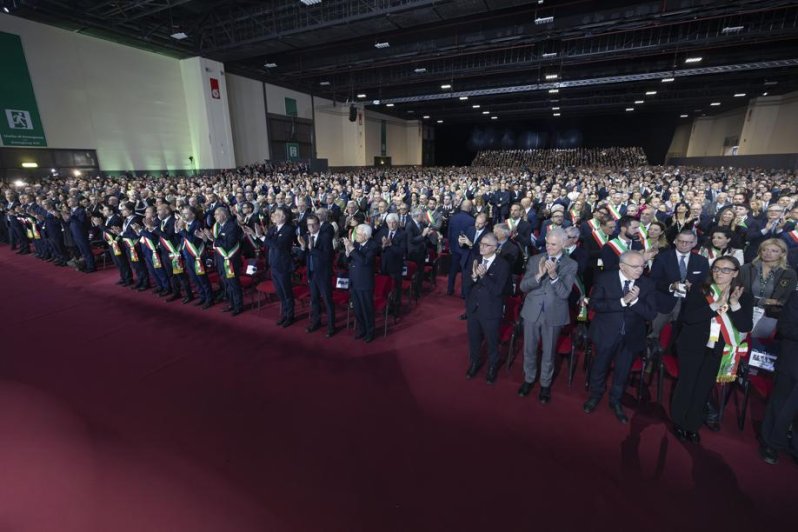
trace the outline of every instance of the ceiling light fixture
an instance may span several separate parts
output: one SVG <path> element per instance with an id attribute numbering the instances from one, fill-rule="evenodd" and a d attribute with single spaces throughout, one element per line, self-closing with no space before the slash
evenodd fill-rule
<path id="1" fill-rule="evenodd" d="M 546 53 L 543 53 L 542 56 L 544 58 L 552 58 L 557 56 L 558 55 L 557 52 L 550 52 Z"/>
<path id="2" fill-rule="evenodd" d="M 387 102 L 386 107 L 394 107 L 394 104 L 392 103 L 388 103 Z"/>
<path id="3" fill-rule="evenodd" d="M 38 168 L 38 164 L 35 162 L 24 162 L 20 165 L 24 168 Z"/>
<path id="4" fill-rule="evenodd" d="M 667 83 L 674 82 L 675 80 L 675 78 L 671 77 L 667 77 L 669 78 L 664 78 L 660 81 L 663 83 Z"/>
<path id="5" fill-rule="evenodd" d="M 727 27 L 724 27 L 720 32 L 724 34 L 735 33 L 742 31 L 744 28 L 744 26 L 731 26 Z"/>
<path id="6" fill-rule="evenodd" d="M 681 113 L 680 118 L 686 118 L 689 116 L 686 114 L 682 114 Z"/>
<path id="7" fill-rule="evenodd" d="M 630 108 L 626 108 L 625 111 L 630 112 L 634 110 L 634 108 L 628 107 Z"/>
<path id="8" fill-rule="evenodd" d="M 441 120 L 437 120 L 438 125 L 439 124 L 441 124 L 445 121 Z"/>
<path id="9" fill-rule="evenodd" d="M 452 85 L 450 84 L 443 84 L 439 87 L 443 90 L 447 90 L 452 88 Z"/>
<path id="10" fill-rule="evenodd" d="M 768 94 L 768 92 L 764 92 L 763 91 L 762 96 L 767 96 Z"/>
<path id="11" fill-rule="evenodd" d="M 463 101 L 468 100 L 468 96 L 461 96 L 460 95 L 459 100 Z"/>
<path id="12" fill-rule="evenodd" d="M 496 120 L 499 118 L 496 116 L 491 116 L 491 120 Z"/>
<path id="13" fill-rule="evenodd" d="M 356 97 L 361 98 L 365 98 L 368 96 L 364 93 L 361 93 L 356 95 L 358 96 Z"/>
<path id="14" fill-rule="evenodd" d="M 558 106 L 554 107 L 552 107 L 552 110 L 555 111 L 559 111 L 560 109 L 560 107 Z"/>
<path id="15" fill-rule="evenodd" d="M 427 69 L 423 67 L 418 67 L 420 68 L 415 68 L 414 71 L 416 73 L 423 73 L 427 72 Z"/>
<path id="16" fill-rule="evenodd" d="M 276 68 L 277 66 L 277 64 L 273 62 L 268 62 L 264 64 L 265 69 L 266 68 Z"/>
<path id="17" fill-rule="evenodd" d="M 181 31 L 180 31 L 170 35 L 173 39 L 180 40 L 186 39 L 188 36 L 187 34 Z"/>
<path id="18" fill-rule="evenodd" d="M 422 119 L 429 119 L 430 117 L 430 115 L 424 115 L 423 114 Z"/>
<path id="19" fill-rule="evenodd" d="M 555 117 L 558 117 L 562 115 L 560 114 L 562 113 L 557 112 L 553 113 L 554 118 Z"/>
<path id="20" fill-rule="evenodd" d="M 483 116 L 484 115 L 486 115 L 490 114 L 490 111 L 489 111 L 485 110 L 487 111 L 482 111 Z"/>
<path id="21" fill-rule="evenodd" d="M 559 89 L 549 89 L 548 92 L 550 94 L 555 94 L 559 93 Z"/>
<path id="22" fill-rule="evenodd" d="M 372 101 L 372 104 L 375 105 L 380 105 L 380 100 L 378 99 L 376 99 Z"/>
<path id="23" fill-rule="evenodd" d="M 635 100 L 634 103 L 635 104 L 637 105 L 645 103 L 644 102 L 644 100 Z"/>
<path id="24" fill-rule="evenodd" d="M 703 58 L 699 56 L 694 56 L 696 57 L 689 57 L 685 59 L 685 63 L 688 64 L 698 63 L 702 61 Z"/>
<path id="25" fill-rule="evenodd" d="M 712 102 L 711 104 L 710 102 L 710 106 L 716 107 L 721 105 L 721 103 L 719 102 Z"/>
<path id="26" fill-rule="evenodd" d="M 320 4 L 322 0 L 300 0 L 300 4 L 301 3 L 306 6 L 309 6 L 316 5 Z"/>
<path id="27" fill-rule="evenodd" d="M 546 80 L 553 80 L 558 78 L 558 74 L 546 74 L 545 77 Z"/>
<path id="28" fill-rule="evenodd" d="M 536 25 L 540 25 L 552 23 L 554 21 L 554 17 L 552 16 L 548 16 L 544 17 L 538 17 L 533 20 Z"/>
<path id="29" fill-rule="evenodd" d="M 386 42 L 376 42 L 374 45 L 375 48 L 380 49 L 384 49 L 389 47 L 390 46 L 389 42 L 385 41 Z"/>
<path id="30" fill-rule="evenodd" d="M 653 91 L 648 91 L 644 94 L 648 96 L 655 95 L 657 94 L 657 91 L 655 91 L 651 90 Z"/>
<path id="31" fill-rule="evenodd" d="M 734 97 L 745 97 L 746 95 L 746 93 L 736 93 L 735 92 Z"/>
<path id="32" fill-rule="evenodd" d="M 481 106 L 479 104 L 475 104 L 471 106 L 473 107 L 471 108 L 475 109 L 479 109 Z"/>
<path id="33" fill-rule="evenodd" d="M 322 86 L 329 86 L 331 83 L 328 81 L 321 81 L 320 84 Z"/>

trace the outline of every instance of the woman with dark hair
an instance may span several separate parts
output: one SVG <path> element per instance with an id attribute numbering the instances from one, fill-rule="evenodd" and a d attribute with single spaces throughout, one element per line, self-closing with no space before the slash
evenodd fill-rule
<path id="1" fill-rule="evenodd" d="M 693 230 L 696 220 L 691 217 L 689 205 L 684 202 L 680 202 L 675 205 L 669 227 L 666 234 L 668 241 L 672 243 L 678 234 L 684 230 Z"/>
<path id="2" fill-rule="evenodd" d="M 747 349 L 744 335 L 752 330 L 752 297 L 743 288 L 738 279 L 740 264 L 734 257 L 724 256 L 715 260 L 707 283 L 688 292 L 683 304 L 681 319 L 682 328 L 677 339 L 677 345 L 680 374 L 674 393 L 671 408 L 674 434 L 682 441 L 700 442 L 698 430 L 703 421 L 707 400 L 715 382 L 732 382 L 735 378 L 740 357 Z"/>
<path id="3" fill-rule="evenodd" d="M 733 256 L 739 263 L 743 263 L 743 250 L 732 247 L 732 242 L 733 236 L 731 230 L 725 227 L 715 226 L 708 235 L 709 237 L 707 241 L 700 249 L 700 254 L 707 258 L 711 267 L 715 260 L 723 256 Z"/>

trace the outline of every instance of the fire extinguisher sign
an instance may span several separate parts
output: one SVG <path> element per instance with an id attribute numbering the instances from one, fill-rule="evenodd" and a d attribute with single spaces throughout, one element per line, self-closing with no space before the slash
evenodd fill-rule
<path id="1" fill-rule="evenodd" d="M 210 78 L 211 97 L 214 99 L 220 99 L 220 95 L 219 80 L 215 78 Z"/>

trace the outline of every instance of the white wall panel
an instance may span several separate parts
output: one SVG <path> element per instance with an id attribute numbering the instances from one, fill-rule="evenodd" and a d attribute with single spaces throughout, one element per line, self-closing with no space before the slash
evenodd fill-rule
<path id="1" fill-rule="evenodd" d="M 263 82 L 239 76 L 228 74 L 226 77 L 234 147 L 236 164 L 238 166 L 256 163 L 269 159 L 269 147 L 263 89 Z"/>

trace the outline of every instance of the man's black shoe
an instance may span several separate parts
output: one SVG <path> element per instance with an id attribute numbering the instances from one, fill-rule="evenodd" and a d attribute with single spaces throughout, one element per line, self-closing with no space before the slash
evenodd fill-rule
<path id="1" fill-rule="evenodd" d="M 478 363 L 472 363 L 469 367 L 466 373 L 466 379 L 470 379 L 474 378 L 477 374 L 482 364 Z"/>
<path id="2" fill-rule="evenodd" d="M 698 432 L 686 431 L 686 433 L 688 440 L 692 443 L 698 444 L 701 440 L 700 436 Z"/>
<path id="3" fill-rule="evenodd" d="M 282 325 L 286 320 L 286 318 L 284 317 L 280 317 L 282 318 L 278 321 L 276 323 L 277 326 L 282 326 Z"/>
<path id="4" fill-rule="evenodd" d="M 194 298 L 192 297 L 186 296 L 182 301 L 183 304 L 187 304 L 194 300 Z"/>
<path id="5" fill-rule="evenodd" d="M 240 314 L 241 314 L 242 310 L 240 309 L 235 309 L 231 312 L 231 316 L 235 317 L 236 316 Z"/>
<path id="6" fill-rule="evenodd" d="M 281 326 L 284 328 L 286 328 L 293 324 L 294 323 L 294 319 L 292 318 L 288 318 L 284 320 Z"/>
<path id="7" fill-rule="evenodd" d="M 777 464 L 778 460 L 778 452 L 773 448 L 762 444 L 759 448 L 759 453 L 762 460 L 771 465 Z"/>
<path id="8" fill-rule="evenodd" d="M 372 335 L 367 335 L 366 337 L 365 335 L 364 342 L 366 343 L 370 343 L 374 340 L 374 336 Z"/>
<path id="9" fill-rule="evenodd" d="M 486 376 L 486 382 L 489 384 L 494 384 L 497 378 L 498 372 L 498 365 L 491 365 L 488 370 Z"/>
<path id="10" fill-rule="evenodd" d="M 320 325 L 318 324 L 313 324 L 309 326 L 304 330 L 308 333 L 310 333 L 314 332 L 320 328 Z"/>
<path id="11" fill-rule="evenodd" d="M 590 397 L 583 405 L 583 411 L 588 414 L 592 413 L 598 405 L 600 398 Z"/>
<path id="12" fill-rule="evenodd" d="M 534 384 L 535 383 L 530 383 L 525 381 L 518 390 L 518 395 L 521 397 L 526 397 L 530 392 Z"/>
<path id="13" fill-rule="evenodd" d="M 213 303 L 211 301 L 207 301 L 203 303 L 201 307 L 204 310 L 206 310 L 211 307 Z"/>
<path id="14" fill-rule="evenodd" d="M 365 333 L 357 333 L 353 338 L 354 340 L 358 340 L 363 338 L 365 337 Z"/>
<path id="15" fill-rule="evenodd" d="M 335 334 L 335 329 L 328 329 L 326 334 L 325 335 L 326 338 L 332 338 Z"/>
<path id="16" fill-rule="evenodd" d="M 180 298 L 180 295 L 176 293 L 174 293 L 164 300 L 167 302 L 171 302 L 175 301 Z"/>
<path id="17" fill-rule="evenodd" d="M 233 308 L 232 306 L 228 306 L 224 308 L 223 307 L 222 312 L 230 312 L 234 309 Z"/>
<path id="18" fill-rule="evenodd" d="M 619 403 L 610 403 L 609 405 L 615 416 L 621 423 L 626 424 L 628 423 L 628 418 L 625 413 L 622 407 Z"/>
<path id="19" fill-rule="evenodd" d="M 551 387 L 545 387 L 541 386 L 538 398 L 541 404 L 548 404 L 551 400 Z"/>

